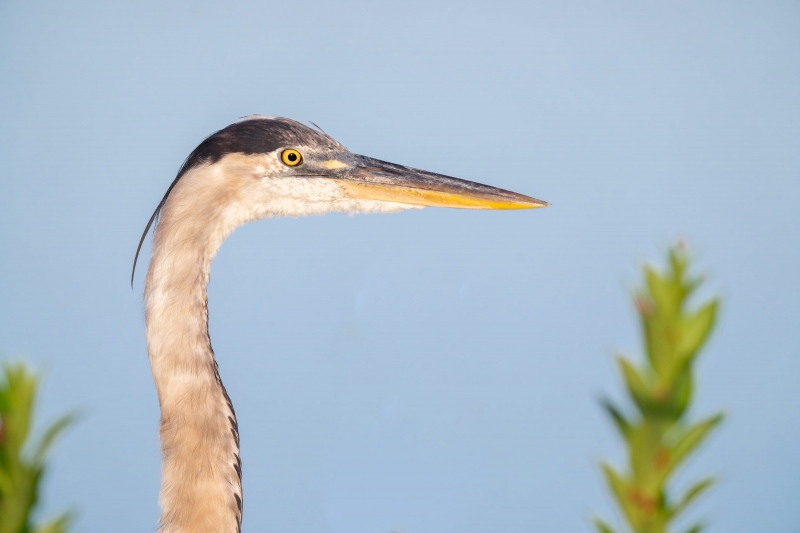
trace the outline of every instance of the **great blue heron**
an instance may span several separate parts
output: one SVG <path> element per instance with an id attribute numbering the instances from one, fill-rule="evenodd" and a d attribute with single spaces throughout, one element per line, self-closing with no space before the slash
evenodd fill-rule
<path id="1" fill-rule="evenodd" d="M 208 334 L 207 291 L 211 261 L 225 238 L 238 226 L 268 216 L 300 216 L 333 212 L 389 212 L 431 206 L 477 209 L 527 209 L 547 206 L 545 202 L 513 192 L 353 154 L 330 136 L 289 119 L 252 116 L 232 124 L 208 137 L 189 155 L 149 221 L 137 249 L 136 259 L 150 226 L 155 222 L 151 259 L 145 283 L 145 314 L 148 352 L 161 410 L 160 435 L 163 454 L 160 531 L 164 533 L 232 533 L 241 531 L 242 497 L 238 428 L 233 406 L 221 381 Z"/>

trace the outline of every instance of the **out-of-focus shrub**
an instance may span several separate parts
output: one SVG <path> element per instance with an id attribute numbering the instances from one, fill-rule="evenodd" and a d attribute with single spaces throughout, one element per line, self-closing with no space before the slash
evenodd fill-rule
<path id="1" fill-rule="evenodd" d="M 627 448 L 628 464 L 626 470 L 617 470 L 605 462 L 601 466 L 607 484 L 630 530 L 636 533 L 666 533 L 675 518 L 714 483 L 712 476 L 702 479 L 691 485 L 682 496 L 675 496 L 668 489 L 669 478 L 722 420 L 723 415 L 719 413 L 692 423 L 687 418 L 695 382 L 693 364 L 711 332 L 715 322 L 719 301 L 715 298 L 691 310 L 687 301 L 703 280 L 689 276 L 690 259 L 680 246 L 669 251 L 668 268 L 664 274 L 649 266 L 644 268 L 645 286 L 633 298 L 641 322 L 646 358 L 638 365 L 621 355 L 616 358 L 634 409 L 622 409 L 606 400 L 603 406 L 613 421 Z M 594 523 L 601 533 L 614 533 L 614 529 L 600 518 Z M 703 526 L 698 524 L 688 528 L 687 533 L 698 533 Z"/>
<path id="2" fill-rule="evenodd" d="M 30 442 L 34 407 L 38 384 L 37 377 L 24 364 L 4 364 L 0 378 L 0 533 L 63 533 L 67 531 L 70 519 L 70 513 L 62 514 L 42 524 L 32 524 L 33 514 L 37 504 L 41 481 L 46 468 L 46 460 L 48 451 L 59 434 L 74 421 L 74 415 L 65 415 L 47 427 L 38 442 Z"/>

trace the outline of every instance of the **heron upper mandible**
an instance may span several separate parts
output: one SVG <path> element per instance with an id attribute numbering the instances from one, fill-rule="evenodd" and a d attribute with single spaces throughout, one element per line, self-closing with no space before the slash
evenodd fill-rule
<path id="1" fill-rule="evenodd" d="M 233 406 L 220 378 L 208 332 L 207 291 L 211 261 L 225 238 L 239 225 L 268 216 L 301 216 L 334 212 L 389 212 L 428 206 L 475 209 L 527 209 L 548 206 L 546 202 L 509 191 L 353 154 L 330 136 L 290 119 L 255 115 L 238 121 L 209 136 L 189 155 L 147 225 L 135 257 L 151 225 L 156 222 L 144 296 L 148 353 L 161 409 L 160 434 L 163 458 L 160 500 L 162 511 L 159 526 L 160 533 L 235 533 L 241 531 L 242 506 L 241 465 L 238 428 Z"/>

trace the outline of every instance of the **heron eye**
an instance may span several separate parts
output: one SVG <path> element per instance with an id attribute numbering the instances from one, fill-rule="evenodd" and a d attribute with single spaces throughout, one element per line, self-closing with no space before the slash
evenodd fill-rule
<path id="1" fill-rule="evenodd" d="M 302 156 L 297 150 L 291 149 L 287 149 L 282 152 L 281 157 L 281 161 L 288 166 L 296 166 L 300 164 L 302 160 Z"/>

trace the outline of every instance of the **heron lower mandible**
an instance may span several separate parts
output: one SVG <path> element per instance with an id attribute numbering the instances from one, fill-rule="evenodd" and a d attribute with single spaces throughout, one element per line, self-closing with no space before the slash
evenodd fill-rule
<path id="1" fill-rule="evenodd" d="M 148 223 L 136 254 L 137 258 L 148 229 L 156 221 L 144 296 L 148 353 L 161 409 L 160 432 L 163 460 L 160 500 L 162 511 L 159 527 L 160 533 L 233 533 L 241 531 L 242 505 L 241 468 L 238 427 L 233 407 L 222 383 L 208 333 L 207 290 L 211 261 L 225 238 L 239 225 L 268 216 L 300 216 L 333 212 L 389 212 L 429 206 L 475 209 L 527 209 L 548 206 L 545 202 L 513 192 L 353 154 L 333 138 L 290 119 L 253 116 L 232 124 L 208 137 L 189 155 Z"/>

